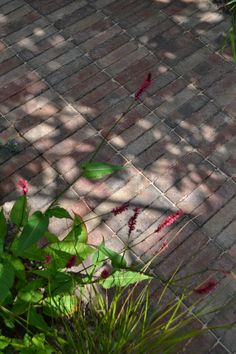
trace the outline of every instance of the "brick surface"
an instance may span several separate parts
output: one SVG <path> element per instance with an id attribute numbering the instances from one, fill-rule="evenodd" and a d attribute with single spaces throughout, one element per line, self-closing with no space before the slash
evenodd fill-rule
<path id="1" fill-rule="evenodd" d="M 164 302 L 182 293 L 183 286 L 191 290 L 213 275 L 219 283 L 215 291 L 202 298 L 203 304 L 217 305 L 222 303 L 230 305 L 218 314 L 201 315 L 192 325 L 196 329 L 206 324 L 212 326 L 235 320 L 233 299 L 236 293 L 235 281 L 220 270 L 234 271 L 236 266 L 235 215 L 236 182 L 235 67 L 229 47 L 223 53 L 214 51 L 221 49 L 230 19 L 210 1 L 96 0 L 1 0 L 0 14 L 0 131 L 1 201 L 8 210 L 19 193 L 16 189 L 17 180 L 23 177 L 29 181 L 29 196 L 32 210 L 40 208 L 44 210 L 58 193 L 70 183 L 74 184 L 59 202 L 70 211 L 75 210 L 86 219 L 90 242 L 98 245 L 104 238 L 107 245 L 120 253 L 128 243 L 127 260 L 129 264 L 153 259 L 151 268 L 160 279 L 169 279 L 180 264 L 177 277 L 188 277 L 168 287 Z M 234 331 L 215 330 L 177 347 L 176 354 L 236 353 Z M 127 168 L 98 180 L 78 179 L 81 169 L 81 163 L 88 160 L 101 142 L 102 146 L 95 159 Z M 157 226 L 181 207 L 185 214 L 173 224 L 156 233 Z M 49 228 L 62 236 L 68 231 L 68 223 L 63 220 L 54 220 Z M 128 237 L 128 220 L 133 214 L 134 207 L 141 207 L 134 231 Z M 152 82 L 137 101 L 133 96 L 150 72 Z M 155 307 L 160 295 L 160 283 L 152 284 L 151 306 Z M 111 213 L 112 209 L 129 200 L 129 210 L 116 216 Z M 190 306 L 200 298 L 194 292 L 184 301 L 184 306 Z M 12 138 L 18 145 L 14 152 L 10 144 Z M 110 129 L 124 112 L 123 117 L 110 133 Z"/>

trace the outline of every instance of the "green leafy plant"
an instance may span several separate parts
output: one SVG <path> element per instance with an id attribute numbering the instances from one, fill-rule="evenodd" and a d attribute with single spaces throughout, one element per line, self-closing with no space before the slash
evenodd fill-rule
<path id="1" fill-rule="evenodd" d="M 232 55 L 234 60 L 236 61 L 236 1 L 234 0 L 229 0 L 227 1 L 226 2 L 226 8 L 229 12 L 231 15 L 231 24 L 227 31 L 224 43 L 222 48 L 222 52 L 226 47 L 228 43 L 229 44 L 231 48 Z"/>

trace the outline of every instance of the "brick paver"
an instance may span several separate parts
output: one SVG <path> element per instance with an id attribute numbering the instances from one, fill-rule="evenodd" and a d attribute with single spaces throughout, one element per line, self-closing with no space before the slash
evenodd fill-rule
<path id="1" fill-rule="evenodd" d="M 78 176 L 81 162 L 91 154 L 119 115 L 134 103 L 130 111 L 108 138 L 99 154 L 99 159 L 127 166 L 125 170 L 99 181 L 78 180 L 61 200 L 62 205 L 89 218 L 109 212 L 113 207 L 129 201 L 131 207 L 141 207 L 136 230 L 128 237 L 127 219 L 132 215 L 132 210 L 116 217 L 104 215 L 87 223 L 91 242 L 97 244 L 104 238 L 109 245 L 120 251 L 125 244 L 134 245 L 129 258 L 144 261 L 160 251 L 164 240 L 172 240 L 152 264 L 155 273 L 167 279 L 180 266 L 179 277 L 206 269 L 204 274 L 194 276 L 186 283 L 191 289 L 210 275 L 216 276 L 219 282 L 215 298 L 213 293 L 206 297 L 205 303 L 220 304 L 232 304 L 217 315 L 202 316 L 195 324 L 196 328 L 206 325 L 213 326 L 235 320 L 235 282 L 223 273 L 216 273 L 211 269 L 236 270 L 236 264 L 236 198 L 236 67 L 228 49 L 222 54 L 220 50 L 230 20 L 209 0 L 184 0 L 163 1 L 141 0 L 0 0 L 0 124 L 1 140 L 0 153 L 1 181 L 0 200 L 8 205 L 16 196 L 15 183 L 20 176 L 29 179 L 31 206 L 45 208 L 60 191 Z M 212 330 L 203 337 L 190 341 L 179 353 L 199 354 L 236 353 L 235 331 Z M 181 207 L 186 213 L 185 218 L 172 227 L 153 234 L 157 225 L 164 217 Z M 148 72 L 152 72 L 152 82 L 140 101 L 134 102 L 133 95 Z M 49 226 L 63 235 L 67 226 L 59 221 Z M 18 142 L 17 151 L 10 150 L 7 143 L 10 138 Z M 169 291 L 171 297 L 179 289 L 173 287 Z M 197 299 L 191 296 L 186 305 Z"/>

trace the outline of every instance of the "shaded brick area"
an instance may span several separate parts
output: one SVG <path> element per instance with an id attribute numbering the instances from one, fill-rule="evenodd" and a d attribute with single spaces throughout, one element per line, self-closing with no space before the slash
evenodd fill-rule
<path id="1" fill-rule="evenodd" d="M 29 180 L 32 208 L 45 208 L 62 189 L 75 180 L 72 188 L 62 197 L 61 204 L 70 210 L 75 210 L 87 220 L 90 242 L 96 244 L 104 238 L 110 247 L 120 251 L 125 245 L 133 248 L 129 259 L 146 261 L 157 255 L 152 264 L 154 272 L 167 280 L 179 266 L 177 277 L 203 271 L 186 281 L 186 286 L 192 289 L 210 276 L 215 276 L 219 282 L 217 292 L 220 303 L 230 304 L 230 309 L 222 309 L 219 315 L 198 316 L 194 327 L 200 328 L 203 324 L 213 326 L 235 321 L 235 282 L 223 273 L 215 270 L 235 271 L 236 243 L 235 235 L 236 225 L 235 203 L 236 193 L 236 126 L 235 119 L 236 69 L 228 48 L 222 55 L 220 49 L 229 21 L 210 1 L 178 0 L 171 1 L 137 0 L 0 0 L 0 126 L 0 164 L 1 170 L 0 199 L 9 205 L 18 194 L 15 188 L 17 179 L 23 177 Z M 215 330 L 186 344 L 180 353 L 236 353 L 235 331 Z M 105 136 L 106 141 L 97 159 L 126 166 L 125 170 L 98 181 L 89 181 L 84 178 L 75 181 L 80 172 L 80 164 L 92 154 Z M 158 224 L 164 217 L 181 208 L 185 211 L 185 217 L 170 228 L 155 233 Z M 140 101 L 134 101 L 134 94 L 148 72 L 152 72 L 152 82 Z M 136 229 L 129 238 L 127 222 L 136 206 L 141 208 Z M 115 217 L 110 214 L 111 209 L 127 201 L 131 204 L 130 211 Z M 108 129 L 126 109 L 130 110 L 107 138 Z M 56 221 L 49 228 L 63 234 L 69 226 Z M 217 305 L 213 292 L 203 302 Z M 8 142 L 12 138 L 17 144 L 17 151 L 9 149 Z M 169 291 L 171 298 L 182 290 L 173 286 Z M 192 304 L 197 298 L 191 295 L 186 305 Z"/>

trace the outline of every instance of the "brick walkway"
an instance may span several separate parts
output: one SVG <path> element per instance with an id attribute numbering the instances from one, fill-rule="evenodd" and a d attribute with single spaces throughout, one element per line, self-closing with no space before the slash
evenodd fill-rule
<path id="1" fill-rule="evenodd" d="M 129 255 L 131 259 L 146 260 L 160 249 L 163 234 L 147 237 L 163 217 L 181 207 L 188 215 L 165 236 L 172 238 L 184 223 L 194 217 L 163 253 L 154 261 L 153 270 L 164 278 L 168 278 L 181 262 L 180 276 L 207 269 L 207 274 L 195 276 L 188 285 L 193 287 L 214 272 L 208 269 L 236 269 L 236 219 L 236 126 L 235 122 L 236 100 L 236 71 L 228 50 L 223 56 L 218 53 L 229 21 L 207 0 L 76 0 L 0 0 L 0 83 L 1 141 L 5 146 L 10 137 L 18 141 L 18 152 L 11 152 L 9 148 L 3 146 L 0 151 L 1 176 L 1 202 L 10 202 L 16 197 L 15 184 L 20 176 L 30 181 L 31 206 L 44 208 L 63 188 L 79 174 L 79 164 L 88 157 L 117 116 L 127 108 L 133 100 L 133 94 L 148 72 L 152 72 L 153 80 L 142 101 L 136 105 L 116 129 L 99 154 L 99 160 L 129 165 L 128 169 L 96 183 L 81 178 L 62 199 L 62 205 L 76 210 L 82 215 L 100 215 L 128 200 L 132 206 L 141 206 L 143 210 L 139 217 L 133 239 L 140 242 Z M 216 325 L 235 320 L 236 282 L 217 272 L 218 288 L 204 300 L 212 305 L 232 303 L 217 316 L 207 315 L 196 321 L 196 328 L 203 324 Z M 88 224 L 91 242 L 99 242 L 104 237 L 112 247 L 120 250 L 127 241 L 127 221 L 132 211 L 117 217 L 105 216 L 103 220 L 95 219 Z M 236 331 L 214 331 L 191 342 L 181 353 L 198 354 L 236 353 Z M 54 223 L 53 228 L 62 231 L 62 225 Z M 197 299 L 192 297 L 189 303 Z"/>

